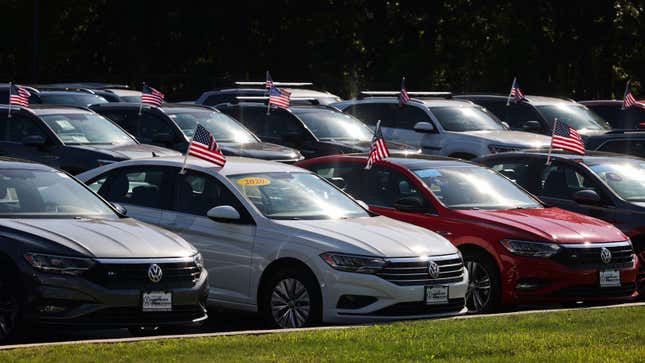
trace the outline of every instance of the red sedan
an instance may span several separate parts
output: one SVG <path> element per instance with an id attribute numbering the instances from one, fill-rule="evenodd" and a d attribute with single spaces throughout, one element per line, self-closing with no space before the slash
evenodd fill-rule
<path id="1" fill-rule="evenodd" d="M 364 169 L 367 157 L 363 155 L 336 155 L 302 161 L 298 165 L 326 177 L 354 197 L 367 203 L 374 212 L 427 228 L 444 236 L 459 248 L 463 255 L 470 278 L 467 305 L 474 312 L 491 312 L 504 305 L 630 299 L 637 296 L 635 283 L 638 265 L 630 240 L 618 229 L 606 222 L 557 208 L 549 208 L 505 177 L 489 169 L 456 159 L 424 156 L 394 157 L 378 162 L 369 170 Z"/>

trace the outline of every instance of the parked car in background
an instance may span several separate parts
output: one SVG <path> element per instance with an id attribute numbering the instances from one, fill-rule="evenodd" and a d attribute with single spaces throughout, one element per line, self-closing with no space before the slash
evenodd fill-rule
<path id="1" fill-rule="evenodd" d="M 645 294 L 645 217 L 645 160 L 621 155 L 595 152 L 591 152 L 584 156 L 572 155 L 559 151 L 553 151 L 551 165 L 546 165 L 547 151 L 527 151 L 485 156 L 476 161 L 504 174 L 531 193 L 537 196 L 547 204 L 604 220 L 613 224 L 629 237 L 641 262 L 638 279 L 640 292 Z"/>
<path id="2" fill-rule="evenodd" d="M 235 82 L 240 88 L 227 88 L 219 89 L 203 92 L 195 102 L 197 104 L 212 106 L 235 102 L 239 96 L 256 97 L 260 97 L 267 96 L 267 89 L 264 88 L 265 82 Z M 340 97 L 329 92 L 305 88 L 301 87 L 313 86 L 313 83 L 302 82 L 298 83 L 288 82 L 274 82 L 275 85 L 288 91 L 291 92 L 291 105 L 328 105 L 332 103 L 341 101 Z"/>
<path id="3" fill-rule="evenodd" d="M 504 177 L 486 168 L 467 162 L 449 158 L 428 156 L 392 157 L 378 162 L 368 170 L 364 168 L 367 161 L 367 155 L 339 155 L 306 160 L 297 164 L 344 186 L 346 192 L 368 204 L 373 212 L 435 231 L 450 240 L 461 251 L 470 281 L 466 301 L 469 311 L 483 313 L 494 311 L 504 305 L 547 303 L 568 303 L 586 300 L 596 301 L 631 298 L 635 291 L 637 264 L 630 240 L 617 229 L 605 222 L 557 208 L 545 208 L 539 201 Z M 600 252 L 604 247 L 614 255 L 611 263 L 602 263 Z"/>
<path id="4" fill-rule="evenodd" d="M 505 151 L 548 146 L 551 138 L 518 131 L 511 131 L 493 115 L 482 108 L 470 102 L 450 99 L 451 93 L 409 92 L 411 97 L 423 97 L 413 99 L 405 105 L 400 105 L 397 96 L 398 92 L 363 92 L 358 99 L 345 101 L 330 105 L 361 120 L 371 127 L 375 127 L 376 122 L 380 120 L 384 136 L 388 143 L 399 142 L 422 148 L 424 154 L 434 154 L 466 159 L 471 159 L 480 155 Z"/>
<path id="5" fill-rule="evenodd" d="M 177 157 L 130 161 L 109 165 L 81 174 L 79 178 L 108 200 L 121 203 L 128 208 L 130 215 L 174 231 L 195 244 L 204 256 L 205 265 L 210 273 L 210 303 L 221 307 L 260 312 L 270 324 L 283 328 L 303 327 L 320 321 L 344 323 L 451 315 L 465 312 L 464 301 L 468 280 L 459 251 L 444 238 L 425 229 L 373 214 L 325 180 L 306 170 L 289 165 L 262 160 L 231 157 L 222 169 L 200 159 L 188 158 L 185 174 L 179 174 L 185 159 Z M 139 197 L 136 191 L 140 188 L 147 191 Z"/>
<path id="6" fill-rule="evenodd" d="M 206 319 L 207 278 L 208 273 L 203 267 L 202 259 L 197 250 L 183 239 L 172 233 L 126 217 L 122 208 L 108 204 L 83 185 L 64 173 L 44 165 L 12 159 L 2 158 L 0 162 L 0 235 L 3 241 L 0 245 L 0 342 L 5 342 L 28 330 L 34 325 L 56 325 L 82 327 L 128 327 L 137 335 L 142 327 L 150 327 L 198 324 Z"/>
<path id="7" fill-rule="evenodd" d="M 602 134 L 611 129 L 610 125 L 600 116 L 581 104 L 569 99 L 565 99 L 549 97 L 528 95 L 524 101 L 507 103 L 508 97 L 503 95 L 470 94 L 466 95 L 456 95 L 455 99 L 469 100 L 487 109 L 509 125 L 512 130 L 518 130 L 547 135 L 551 135 L 553 131 L 553 122 L 555 118 L 566 123 L 573 128 L 585 139 L 592 135 Z"/>
<path id="8" fill-rule="evenodd" d="M 179 155 L 178 152 L 156 146 L 140 144 L 132 136 L 104 117 L 84 108 L 46 105 L 33 105 L 27 108 L 12 105 L 11 118 L 7 105 L 0 105 L 0 156 L 8 156 L 35 161 L 75 174 L 107 163 L 141 157 Z"/>
<path id="9" fill-rule="evenodd" d="M 9 104 L 9 83 L 0 83 L 0 104 Z M 41 103 L 40 99 L 38 95 L 38 90 L 33 87 L 24 85 L 18 85 L 18 86 L 26 89 L 30 92 L 29 103 L 32 104 L 39 104 Z"/>
<path id="10" fill-rule="evenodd" d="M 213 134 L 224 154 L 230 156 L 241 156 L 292 163 L 301 160 L 303 157 L 298 150 L 275 144 L 263 142 L 242 125 L 227 115 L 215 109 L 206 106 L 165 103 L 162 107 L 158 107 L 136 103 L 112 103 L 92 106 L 94 111 L 112 120 L 134 136 L 141 142 L 170 148 L 185 153 L 198 123 L 204 127 Z"/>
<path id="11" fill-rule="evenodd" d="M 585 145 L 586 149 L 591 150 L 630 155 L 645 158 L 645 130 L 641 131 L 635 130 L 620 130 L 611 130 L 604 134 L 596 135 L 587 138 Z"/>
<path id="12" fill-rule="evenodd" d="M 238 120 L 264 141 L 278 144 L 297 149 L 307 158 L 326 155 L 369 151 L 374 132 L 356 118 L 346 115 L 331 107 L 319 106 L 293 106 L 288 109 L 272 108 L 268 115 L 266 103 L 241 101 L 217 106 L 219 110 Z M 402 153 L 421 153 L 419 148 L 400 143 L 390 142 L 388 146 L 390 150 Z"/>
<path id="13" fill-rule="evenodd" d="M 614 129 L 628 129 L 632 130 L 637 129 L 645 129 L 645 108 L 634 106 L 623 110 L 623 100 L 588 100 L 586 101 L 578 101 L 579 103 L 584 105 L 605 119 Z"/>
<path id="14" fill-rule="evenodd" d="M 39 89 L 38 95 L 40 99 L 40 103 L 45 104 L 64 106 L 87 107 L 96 104 L 108 103 L 109 101 L 105 98 L 91 91 L 85 92 L 86 91 L 45 89 Z"/>

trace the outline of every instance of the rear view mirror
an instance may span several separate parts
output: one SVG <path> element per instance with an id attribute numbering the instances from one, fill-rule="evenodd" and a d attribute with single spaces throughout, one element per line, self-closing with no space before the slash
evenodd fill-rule
<path id="1" fill-rule="evenodd" d="M 510 126 L 507 122 L 503 121 L 501 123 L 506 129 L 510 129 Z"/>
<path id="2" fill-rule="evenodd" d="M 432 124 L 428 122 L 418 122 L 413 126 L 414 131 L 422 133 L 429 133 L 434 131 L 434 128 Z"/>
<path id="3" fill-rule="evenodd" d="M 41 146 L 45 144 L 46 143 L 46 139 L 42 136 L 38 135 L 29 135 L 31 136 L 27 136 L 22 139 L 22 143 L 26 146 Z"/>
<path id="4" fill-rule="evenodd" d="M 207 217 L 214 221 L 221 222 L 225 223 L 235 221 L 240 219 L 241 217 L 238 211 L 234 207 L 227 205 L 222 205 L 224 206 L 219 206 L 211 208 L 207 213 Z"/>
<path id="5" fill-rule="evenodd" d="M 427 211 L 423 204 L 422 200 L 416 197 L 403 197 L 394 202 L 394 206 L 396 209 L 404 212 L 415 213 L 420 213 Z"/>
<path id="6" fill-rule="evenodd" d="M 522 129 L 525 131 L 539 131 L 542 129 L 541 124 L 537 121 L 527 121 L 522 125 Z"/>
<path id="7" fill-rule="evenodd" d="M 589 189 L 584 189 L 574 193 L 573 196 L 574 201 L 580 204 L 587 205 L 596 205 L 601 203 L 601 199 L 597 192 L 593 190 Z"/>
<path id="8" fill-rule="evenodd" d="M 337 187 L 342 190 L 344 190 L 346 187 L 347 186 L 345 181 L 344 178 L 340 177 L 329 177 L 331 178 L 326 178 L 326 179 Z"/>

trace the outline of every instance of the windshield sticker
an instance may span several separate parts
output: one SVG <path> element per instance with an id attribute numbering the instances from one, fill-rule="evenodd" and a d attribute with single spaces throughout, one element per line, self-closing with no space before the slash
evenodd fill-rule
<path id="1" fill-rule="evenodd" d="M 248 177 L 239 180 L 236 182 L 240 185 L 249 186 L 263 186 L 268 185 L 272 182 L 268 179 L 259 177 Z"/>
<path id="2" fill-rule="evenodd" d="M 427 169 L 425 170 L 419 170 L 414 172 L 418 175 L 418 176 L 422 178 L 433 177 L 438 177 L 442 175 L 440 171 L 435 169 Z"/>
<path id="3" fill-rule="evenodd" d="M 76 128 L 67 120 L 55 120 L 56 123 L 62 130 L 67 131 L 73 130 Z"/>

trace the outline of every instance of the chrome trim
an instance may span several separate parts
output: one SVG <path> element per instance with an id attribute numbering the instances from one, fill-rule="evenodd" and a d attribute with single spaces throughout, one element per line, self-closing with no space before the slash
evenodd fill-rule
<path id="1" fill-rule="evenodd" d="M 120 258 L 111 259 L 113 258 L 107 258 L 95 259 L 96 262 L 103 264 L 151 264 L 158 263 L 156 264 L 172 263 L 193 262 L 195 257 L 196 256 L 191 256 L 187 257 L 161 258 L 145 258 L 141 259 L 135 258 L 130 259 Z"/>
<path id="2" fill-rule="evenodd" d="M 632 247 L 632 244 L 630 240 L 625 241 L 615 242 L 598 243 L 594 243 L 572 244 L 558 244 L 562 247 L 567 248 L 575 248 L 582 249 L 591 248 L 614 247 Z"/>
<path id="3" fill-rule="evenodd" d="M 461 256 L 457 253 L 453 254 L 447 255 L 432 256 L 414 257 L 392 258 L 385 258 L 386 262 L 399 263 L 419 262 L 434 261 L 441 261 L 454 259 L 458 259 L 462 260 Z M 451 265 L 444 265 L 449 267 Z M 443 265 L 440 267 L 445 267 Z"/>

